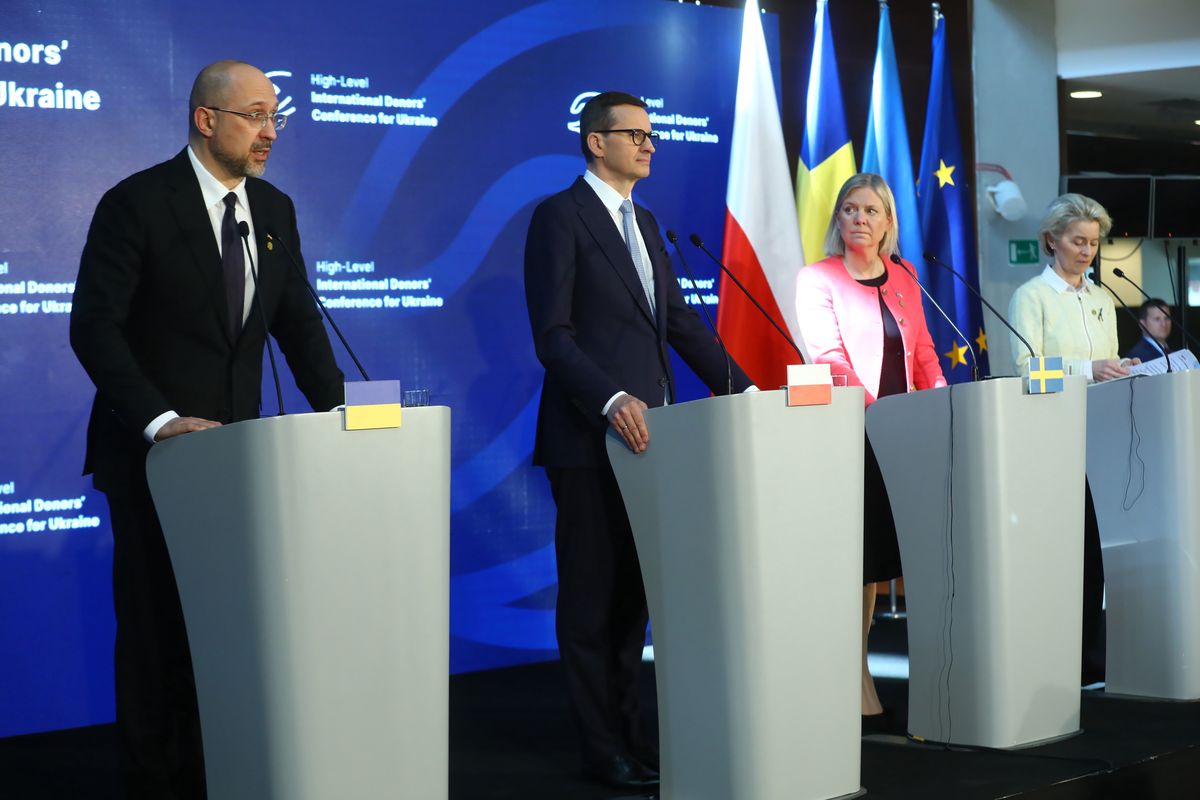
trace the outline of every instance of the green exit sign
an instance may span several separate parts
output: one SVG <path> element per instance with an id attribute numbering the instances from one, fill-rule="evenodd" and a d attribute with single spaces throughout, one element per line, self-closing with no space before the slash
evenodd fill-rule
<path id="1" fill-rule="evenodd" d="M 1037 240 L 1008 240 L 1008 259 L 1010 264 L 1035 264 L 1040 262 L 1039 244 Z"/>

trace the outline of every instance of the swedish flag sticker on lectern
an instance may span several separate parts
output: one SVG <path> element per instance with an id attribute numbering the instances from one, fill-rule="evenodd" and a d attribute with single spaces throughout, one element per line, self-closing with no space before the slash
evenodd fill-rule
<path id="1" fill-rule="evenodd" d="M 401 424 L 401 396 L 399 380 L 389 381 L 365 381 L 345 383 L 345 396 L 344 427 L 346 431 L 391 428 L 399 428 Z"/>
<path id="2" fill-rule="evenodd" d="M 1063 391 L 1064 385 L 1064 374 L 1063 358 L 1057 356 L 1031 358 L 1028 382 L 1028 394 L 1058 393 Z"/>

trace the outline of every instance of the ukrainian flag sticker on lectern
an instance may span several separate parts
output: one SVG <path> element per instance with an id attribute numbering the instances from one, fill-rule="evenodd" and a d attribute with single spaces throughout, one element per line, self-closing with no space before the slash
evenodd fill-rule
<path id="1" fill-rule="evenodd" d="M 393 428 L 399 428 L 401 424 L 401 396 L 399 380 L 371 381 L 345 382 L 345 391 L 344 428 L 348 431 Z"/>
<path id="2" fill-rule="evenodd" d="M 1028 382 L 1028 394 L 1058 393 L 1063 391 L 1064 385 L 1064 371 L 1063 358 L 1058 356 L 1031 358 L 1029 363 L 1030 367 Z"/>

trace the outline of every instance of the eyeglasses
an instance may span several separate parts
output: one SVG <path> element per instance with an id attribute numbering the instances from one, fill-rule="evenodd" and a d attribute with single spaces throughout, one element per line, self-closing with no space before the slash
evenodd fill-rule
<path id="1" fill-rule="evenodd" d="M 625 133 L 629 135 L 632 142 L 635 146 L 642 146 L 648 137 L 656 147 L 660 144 L 661 135 L 657 132 L 650 132 L 640 129 L 611 129 L 592 131 L 595 133 Z"/>
<path id="2" fill-rule="evenodd" d="M 270 121 L 276 131 L 282 130 L 286 126 L 287 118 L 285 115 L 277 113 L 273 114 L 267 114 L 261 111 L 249 112 L 243 112 L 220 108 L 212 107 L 203 107 L 209 110 L 233 114 L 250 120 L 258 126 L 259 130 L 265 128 Z"/>

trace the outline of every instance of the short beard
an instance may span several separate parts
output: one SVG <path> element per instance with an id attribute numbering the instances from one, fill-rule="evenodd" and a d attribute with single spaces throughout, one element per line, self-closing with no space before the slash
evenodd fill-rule
<path id="1" fill-rule="evenodd" d="M 260 178 L 265 173 L 266 163 L 255 163 L 251 158 L 252 153 L 262 150 L 269 150 L 269 147 L 252 147 L 251 151 L 244 156 L 239 157 L 219 150 L 213 152 L 215 159 L 220 163 L 233 175 L 239 176 Z"/>

